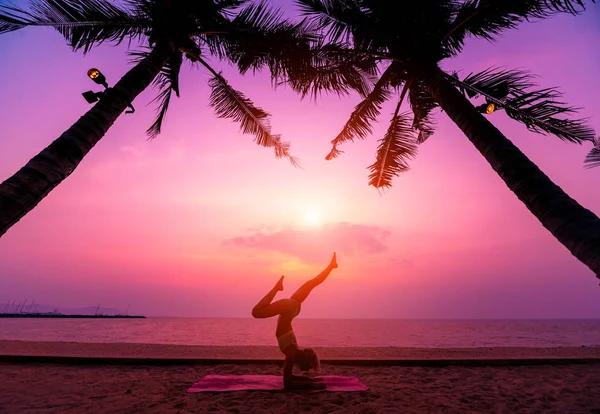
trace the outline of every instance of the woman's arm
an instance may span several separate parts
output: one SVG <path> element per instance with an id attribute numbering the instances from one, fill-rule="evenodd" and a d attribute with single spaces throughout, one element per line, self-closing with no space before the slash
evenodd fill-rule
<path id="1" fill-rule="evenodd" d="M 286 358 L 284 362 L 283 377 L 284 387 L 286 389 L 292 389 L 294 380 L 293 377 L 293 370 L 294 360 L 293 356 L 286 356 Z"/>
<path id="2" fill-rule="evenodd" d="M 301 376 L 292 375 L 292 379 L 295 381 L 309 381 L 314 382 L 322 380 L 321 378 L 315 378 L 308 376 L 301 375 Z"/>

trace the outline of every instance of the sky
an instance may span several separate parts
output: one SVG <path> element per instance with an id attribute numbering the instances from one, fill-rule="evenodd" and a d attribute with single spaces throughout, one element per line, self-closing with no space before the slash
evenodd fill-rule
<path id="1" fill-rule="evenodd" d="M 233 85 L 272 115 L 272 130 L 291 143 L 292 154 L 302 159 L 302 170 L 274 157 L 271 150 L 257 146 L 250 135 L 240 134 L 238 125 L 216 117 L 209 105 L 208 72 L 188 66 L 181 73 L 181 98 L 172 100 L 160 137 L 149 142 L 144 131 L 153 123 L 155 90 L 149 88 L 134 100 L 135 114 L 124 114 L 68 178 L 0 239 L 0 303 L 25 300 L 65 307 L 102 305 L 149 316 L 213 317 L 249 317 L 252 306 L 285 274 L 283 298 L 326 267 L 333 251 L 337 251 L 339 267 L 304 303 L 301 318 L 600 318 L 600 286 L 592 272 L 569 253 L 528 211 L 445 114 L 437 114 L 437 132 L 421 148 L 409 171 L 394 180 L 393 187 L 382 194 L 368 184 L 368 166 L 374 162 L 377 142 L 385 133 L 394 108 L 386 106 L 371 138 L 343 146 L 344 154 L 334 161 L 325 161 L 331 142 L 343 126 L 360 97 L 324 96 L 315 101 L 301 99 L 285 86 L 273 91 L 267 73 L 241 76 L 225 62 L 211 61 Z M 90 66 L 99 68 L 112 86 L 131 66 L 125 45 L 97 47 L 86 55 L 71 51 L 59 33 L 43 28 L 29 28 L 0 36 L 0 181 L 8 178 L 90 109 L 80 93 L 98 87 L 85 76 Z M 596 100 L 600 84 L 600 5 L 592 5 L 583 16 L 560 16 L 541 22 L 523 24 L 494 43 L 470 38 L 461 57 L 443 62 L 442 68 L 467 73 L 498 65 L 529 70 L 538 75 L 540 86 L 559 86 L 569 103 L 583 108 L 580 113 L 600 132 Z M 583 161 L 591 146 L 565 143 L 555 137 L 534 134 L 499 111 L 488 118 L 558 185 L 586 208 L 600 215 L 599 169 L 583 169 Z M 290 1 L 278 0 L 289 16 L 296 14 Z"/>

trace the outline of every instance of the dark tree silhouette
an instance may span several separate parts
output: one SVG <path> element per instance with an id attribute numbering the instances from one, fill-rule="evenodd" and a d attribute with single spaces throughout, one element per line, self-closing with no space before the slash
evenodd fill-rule
<path id="1" fill-rule="evenodd" d="M 310 45 L 314 38 L 305 22 L 294 23 L 282 18 L 281 13 L 263 3 L 252 3 L 246 0 L 213 0 L 191 1 L 157 0 L 129 0 L 118 4 L 105 0 L 33 0 L 28 9 L 0 4 L 0 34 L 33 26 L 51 27 L 59 31 L 74 50 L 88 51 L 95 46 L 105 42 L 118 44 L 127 39 L 147 46 L 141 51 L 133 52 L 137 64 L 100 98 L 99 102 L 59 137 L 11 177 L 0 184 L 0 236 L 31 210 L 53 189 L 72 173 L 83 158 L 102 137 L 138 94 L 152 84 L 160 90 L 156 99 L 159 104 L 157 118 L 147 131 L 151 139 L 159 135 L 172 95 L 179 96 L 179 74 L 184 62 L 188 61 L 203 66 L 210 75 L 209 84 L 212 89 L 210 101 L 218 117 L 230 119 L 240 124 L 241 132 L 253 135 L 258 145 L 273 148 L 276 156 L 289 159 L 293 165 L 298 166 L 298 160 L 290 154 L 288 144 L 282 141 L 280 136 L 272 133 L 269 122 L 269 114 L 231 86 L 223 76 L 206 62 L 208 57 L 236 64 L 241 73 L 268 67 L 274 82 L 286 75 L 293 65 L 296 72 L 301 64 L 297 56 L 310 56 Z"/>
<path id="2" fill-rule="evenodd" d="M 409 169 L 409 161 L 415 157 L 419 146 L 433 134 L 435 127 L 432 116 L 436 109 L 442 109 L 465 134 L 507 185 L 544 226 L 582 262 L 600 278 L 600 221 L 597 216 L 580 205 L 555 184 L 487 119 L 468 99 L 479 95 L 534 132 L 554 135 L 563 140 L 574 143 L 592 142 L 597 145 L 587 158 L 588 165 L 600 165 L 600 142 L 595 140 L 595 133 L 583 120 L 564 118 L 577 110 L 559 101 L 561 95 L 556 88 L 538 89 L 527 72 L 493 68 L 461 78 L 455 73 L 447 73 L 440 69 L 439 62 L 456 56 L 463 50 L 467 36 L 479 37 L 492 41 L 505 30 L 514 28 L 523 21 L 547 18 L 558 13 L 579 14 L 586 4 L 583 0 L 434 0 L 404 1 L 369 0 L 296 0 L 303 14 L 316 24 L 325 40 L 325 47 L 351 48 L 353 55 L 361 59 L 356 66 L 379 65 L 380 70 L 372 83 L 372 89 L 357 106 L 337 137 L 332 142 L 333 148 L 326 158 L 333 159 L 341 154 L 339 147 L 344 142 L 366 138 L 371 132 L 384 102 L 393 99 L 397 104 L 389 129 L 380 142 L 375 163 L 370 166 L 370 184 L 378 188 L 390 187 L 394 176 Z M 319 88 L 318 69 L 310 75 L 294 82 Z M 346 62 L 336 68 L 340 73 L 352 66 L 353 57 L 349 55 Z M 400 112 L 401 107 L 406 101 L 412 111 Z"/>

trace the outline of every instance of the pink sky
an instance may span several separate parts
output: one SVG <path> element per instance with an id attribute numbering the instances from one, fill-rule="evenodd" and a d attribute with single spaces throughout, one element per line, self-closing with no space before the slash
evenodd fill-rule
<path id="1" fill-rule="evenodd" d="M 275 159 L 271 151 L 257 146 L 230 121 L 217 119 L 208 105 L 207 73 L 187 67 L 181 75 L 182 98 L 172 101 L 161 137 L 148 143 L 144 132 L 154 119 L 153 89 L 147 90 L 134 101 L 135 115 L 123 115 L 68 179 L 0 239 L 0 302 L 30 300 L 67 307 L 92 306 L 116 307 L 151 316 L 197 316 L 248 317 L 253 304 L 285 273 L 287 295 L 326 265 L 333 250 L 338 252 L 340 268 L 303 305 L 303 317 L 339 318 L 513 318 L 600 317 L 600 288 L 594 275 L 547 232 L 509 190 L 454 124 L 441 112 L 437 132 L 422 148 L 410 171 L 395 180 L 393 188 L 381 195 L 368 184 L 367 166 L 374 162 L 377 141 L 386 131 L 393 107 L 386 107 L 371 139 L 344 146 L 344 156 L 331 162 L 323 159 L 359 97 L 299 101 L 295 94 L 284 88 L 272 91 L 267 75 L 241 77 L 225 64 L 215 62 L 234 86 L 272 114 L 273 130 L 292 142 L 292 152 L 303 160 L 304 169 L 294 169 L 287 161 Z M 70 51 L 58 33 L 38 27 L 0 36 L 0 125 L 0 180 L 6 179 L 77 120 L 89 107 L 80 93 L 96 87 L 85 75 L 89 67 L 99 67 L 112 85 L 130 68 L 124 47 L 101 46 L 85 56 Z M 581 17 L 562 16 L 506 33 L 500 42 L 470 41 L 462 57 L 442 64 L 448 70 L 478 71 L 494 65 L 528 69 L 539 75 L 541 86 L 560 86 L 570 104 L 585 107 L 581 114 L 600 132 L 595 91 L 600 91 L 600 6 L 596 5 Z M 533 134 L 500 112 L 489 118 L 552 179 L 580 203 L 600 215 L 599 169 L 583 170 L 583 160 L 590 147 L 567 144 L 554 137 Z"/>

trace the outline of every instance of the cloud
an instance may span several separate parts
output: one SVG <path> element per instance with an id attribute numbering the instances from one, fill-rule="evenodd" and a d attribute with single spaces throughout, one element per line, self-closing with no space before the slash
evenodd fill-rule
<path id="1" fill-rule="evenodd" d="M 266 228 L 256 231 L 251 235 L 237 237 L 227 240 L 225 244 L 243 247 L 276 251 L 292 255 L 306 261 L 323 260 L 323 255 L 335 251 L 343 255 L 352 257 L 369 254 L 377 254 L 385 252 L 388 248 L 384 242 L 391 232 L 379 227 L 342 222 L 338 223 L 330 223 L 316 229 L 298 229 L 289 227 L 275 230 Z"/>
<path id="2" fill-rule="evenodd" d="M 406 268 L 410 268 L 415 267 L 415 263 L 413 260 L 402 257 L 392 257 L 388 259 L 388 263 L 386 264 L 391 265 L 397 267 Z"/>

